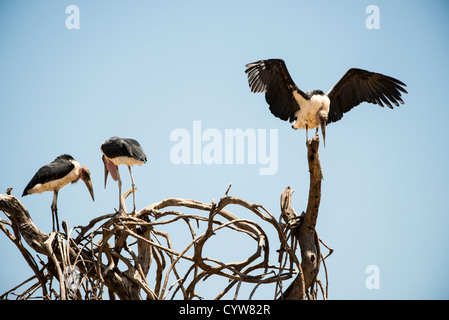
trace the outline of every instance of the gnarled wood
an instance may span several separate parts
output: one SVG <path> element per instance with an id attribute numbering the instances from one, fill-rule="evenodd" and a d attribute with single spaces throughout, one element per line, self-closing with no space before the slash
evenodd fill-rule
<path id="1" fill-rule="evenodd" d="M 216 299 L 220 299 L 235 288 L 234 298 L 238 297 L 241 284 L 253 285 L 250 299 L 261 285 L 276 283 L 275 299 L 316 299 L 317 295 L 313 288 L 317 280 L 321 256 L 318 236 L 315 229 L 320 202 L 322 173 L 318 155 L 318 136 L 307 142 L 310 185 L 307 209 L 299 217 L 291 204 L 293 191 L 288 186 L 281 195 L 281 216 L 285 223 L 281 223 L 264 207 L 233 196 L 228 195 L 230 186 L 220 201 L 208 204 L 188 199 L 170 198 L 148 206 L 133 214 L 106 214 L 98 216 L 86 225 L 68 229 L 67 223 L 63 222 L 64 233 L 45 234 L 34 224 L 28 211 L 18 199 L 11 195 L 0 195 L 0 208 L 9 220 L 0 220 L 0 229 L 15 243 L 36 275 L 22 284 L 37 280 L 31 287 L 17 296 L 22 299 L 35 298 L 37 289 L 41 287 L 43 299 L 103 299 L 106 291 L 111 299 L 162 299 L 179 298 L 188 300 L 200 297 L 196 287 L 198 283 L 211 277 L 223 277 L 229 279 L 227 286 L 216 294 Z M 202 251 L 209 240 L 224 231 L 233 233 L 237 232 L 256 245 L 244 245 L 255 250 L 241 261 L 225 262 L 215 257 L 206 257 Z M 180 223 L 190 235 L 183 246 L 173 246 L 170 234 L 158 228 Z M 241 219 L 228 210 L 233 206 L 238 206 L 253 215 L 254 219 Z M 46 259 L 46 263 L 38 256 L 43 266 L 38 266 L 19 239 L 24 239 L 32 250 Z M 76 270 L 81 280 L 74 289 L 67 280 L 67 270 Z M 279 256 L 275 264 L 270 262 L 270 245 L 277 244 Z M 255 220 L 266 222 L 274 232 L 265 231 Z M 283 284 L 286 280 L 293 280 L 285 291 Z M 299 243 L 301 259 L 295 253 Z M 0 297 L 5 298 L 20 285 Z M 180 262 L 188 267 L 177 268 Z M 188 213 L 178 211 L 186 209 Z"/>
<path id="2" fill-rule="evenodd" d="M 321 182 L 323 177 L 319 157 L 319 139 L 317 135 L 312 139 L 307 141 L 307 147 L 308 153 L 307 157 L 310 175 L 310 182 L 307 209 L 299 217 L 291 205 L 291 200 L 293 191 L 288 186 L 281 195 L 281 205 L 282 217 L 289 227 L 293 229 L 293 232 L 299 243 L 301 254 L 301 263 L 302 273 L 299 273 L 294 281 L 285 292 L 282 298 L 288 300 L 305 299 L 307 290 L 315 283 L 319 270 L 320 260 L 321 256 L 318 236 L 315 228 L 318 214 L 321 197 Z"/>

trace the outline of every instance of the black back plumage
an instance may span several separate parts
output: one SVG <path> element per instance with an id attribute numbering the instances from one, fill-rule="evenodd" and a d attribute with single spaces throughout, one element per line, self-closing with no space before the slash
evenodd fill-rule
<path id="1" fill-rule="evenodd" d="M 65 176 L 75 168 L 74 164 L 70 161 L 75 159 L 72 156 L 65 154 L 59 156 L 52 162 L 40 168 L 33 177 L 27 185 L 24 190 L 22 196 L 28 195 L 27 191 L 31 189 L 38 184 L 43 184 L 55 180 L 59 179 Z"/>
<path id="2" fill-rule="evenodd" d="M 252 63 L 246 65 L 247 68 L 245 72 L 248 76 L 248 80 L 251 92 L 256 93 L 265 92 L 265 98 L 270 107 L 270 110 L 273 115 L 283 120 L 288 120 L 291 122 L 295 121 L 294 115 L 300 108 L 293 94 L 294 90 L 295 91 L 306 99 L 309 99 L 308 95 L 298 88 L 292 79 L 287 69 L 284 61 L 280 59 L 270 59 L 266 60 L 262 60 Z"/>
<path id="3" fill-rule="evenodd" d="M 140 161 L 147 162 L 147 158 L 145 153 L 139 143 L 136 139 L 116 137 L 112 137 L 104 142 L 101 146 L 102 152 L 109 158 L 114 158 L 122 156 L 129 157 L 133 158 Z"/>

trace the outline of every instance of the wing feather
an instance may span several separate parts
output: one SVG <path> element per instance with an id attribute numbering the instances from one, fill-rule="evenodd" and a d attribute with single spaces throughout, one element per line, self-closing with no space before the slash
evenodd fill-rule
<path id="1" fill-rule="evenodd" d="M 287 69 L 284 61 L 280 59 L 270 59 L 266 60 L 262 60 L 252 63 L 246 65 L 247 68 L 245 72 L 248 77 L 248 82 L 252 93 L 260 93 L 265 92 L 265 98 L 270 107 L 269 108 L 272 114 L 283 120 L 293 122 L 295 113 L 300 109 L 300 107 L 294 96 L 294 91 L 301 95 L 307 100 L 307 95 L 298 88 L 293 81 Z"/>
<path id="2" fill-rule="evenodd" d="M 27 191 L 31 189 L 38 184 L 44 184 L 50 181 L 57 180 L 65 176 L 73 170 L 75 166 L 69 159 L 73 159 L 71 156 L 63 155 L 58 157 L 52 162 L 40 168 L 33 177 L 27 185 L 24 190 L 22 196 L 28 195 Z"/>
<path id="3" fill-rule="evenodd" d="M 139 143 L 135 139 L 116 137 L 112 137 L 101 144 L 101 149 L 106 156 L 110 158 L 114 158 L 122 156 L 129 157 L 145 162 L 147 161 L 147 157 Z"/>
<path id="4" fill-rule="evenodd" d="M 341 119 L 344 113 L 349 111 L 356 106 L 363 102 L 377 104 L 382 107 L 385 105 L 393 109 L 392 103 L 396 106 L 404 103 L 401 97 L 401 93 L 407 93 L 404 83 L 394 78 L 382 74 L 354 68 L 347 71 L 347 72 L 327 94 L 331 102 L 328 119 L 328 123 L 335 122 Z"/>

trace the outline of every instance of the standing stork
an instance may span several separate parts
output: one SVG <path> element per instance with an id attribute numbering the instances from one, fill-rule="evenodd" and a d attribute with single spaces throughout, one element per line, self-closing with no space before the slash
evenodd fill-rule
<path id="1" fill-rule="evenodd" d="M 269 59 L 247 64 L 246 72 L 250 88 L 253 93 L 265 92 L 266 101 L 272 114 L 283 120 L 293 122 L 292 129 L 306 129 L 306 137 L 308 129 L 316 128 L 317 133 L 320 126 L 325 146 L 325 130 L 327 124 L 340 120 L 346 112 L 363 102 L 373 103 L 383 107 L 385 103 L 389 108 L 393 109 L 391 102 L 397 106 L 404 103 L 401 97 L 401 92 L 408 93 L 404 88 L 405 84 L 394 78 L 381 74 L 355 68 L 349 69 L 346 73 L 327 94 L 320 90 L 314 90 L 306 92 L 297 87 L 289 74 L 284 61 L 280 59 Z"/>
<path id="2" fill-rule="evenodd" d="M 135 185 L 131 169 L 131 166 L 136 164 L 141 165 L 147 162 L 147 158 L 145 153 L 137 140 L 128 138 L 112 137 L 102 143 L 101 148 L 103 155 L 102 159 L 104 163 L 105 175 L 105 189 L 106 187 L 107 177 L 109 172 L 114 181 L 118 180 L 119 194 L 119 212 L 124 212 L 121 200 L 121 188 L 122 184 L 118 168 L 118 165 L 123 164 L 128 166 L 132 184 L 133 200 L 134 209 L 133 210 L 133 214 L 136 210 L 135 199 Z"/>
<path id="3" fill-rule="evenodd" d="M 94 201 L 94 194 L 89 169 L 85 166 L 81 167 L 78 161 L 75 160 L 72 156 L 65 154 L 59 156 L 52 162 L 44 166 L 39 169 L 25 188 L 21 197 L 35 193 L 41 193 L 47 191 L 53 191 L 54 193 L 53 199 L 51 207 L 52 212 L 53 230 L 55 232 L 55 220 L 58 233 L 59 231 L 59 224 L 57 212 L 57 199 L 59 190 L 67 184 L 76 182 L 80 179 L 84 181 L 88 189 L 93 201 Z"/>

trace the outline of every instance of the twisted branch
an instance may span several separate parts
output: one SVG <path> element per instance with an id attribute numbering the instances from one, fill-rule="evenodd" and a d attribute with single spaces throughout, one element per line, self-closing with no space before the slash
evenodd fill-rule
<path id="1" fill-rule="evenodd" d="M 316 137 L 307 143 L 310 175 L 310 193 L 306 212 L 299 216 L 291 206 L 292 190 L 288 186 L 281 195 L 281 215 L 279 221 L 264 207 L 233 196 L 229 196 L 230 185 L 218 203 L 204 203 L 189 199 L 171 198 L 150 205 L 132 215 L 119 213 L 102 215 L 92 220 L 85 226 L 78 226 L 69 230 L 67 223 L 63 222 L 64 233 L 46 234 L 37 228 L 23 204 L 11 194 L 0 195 L 0 208 L 8 220 L 0 220 L 0 229 L 18 248 L 33 271 L 35 276 L 3 294 L 0 298 L 9 298 L 13 294 L 19 299 L 39 298 L 50 299 L 137 299 L 191 299 L 202 298 L 197 285 L 202 280 L 218 277 L 228 279 L 226 287 L 216 293 L 215 299 L 221 299 L 234 288 L 234 298 L 238 298 L 242 284 L 253 286 L 249 298 L 264 284 L 276 283 L 274 299 L 317 299 L 318 287 L 327 299 L 327 271 L 326 276 L 326 292 L 321 282 L 317 279 L 320 263 L 323 259 L 320 249 L 320 240 L 315 230 L 321 193 L 321 183 L 322 175 L 318 157 L 318 141 Z M 247 242 L 255 242 L 254 251 L 241 261 L 224 262 L 217 258 L 204 256 L 205 245 L 218 234 L 223 232 L 231 237 L 236 233 L 243 235 Z M 234 206 L 245 209 L 255 219 L 240 219 L 228 209 Z M 183 230 L 191 236 L 183 239 L 184 243 L 179 243 L 174 234 L 163 230 L 175 226 L 177 233 Z M 270 243 L 276 243 L 277 263 L 270 262 Z M 25 247 L 21 239 L 36 253 L 41 265 L 37 264 L 32 255 Z M 16 293 L 19 287 L 33 283 L 20 294 Z M 260 222 L 267 223 L 271 230 L 261 227 Z M 295 255 L 299 244 L 301 260 Z M 291 280 L 288 288 L 284 290 L 284 282 Z M 37 296 L 39 287 L 43 295 Z M 244 243 L 247 249 L 252 247 Z"/>

